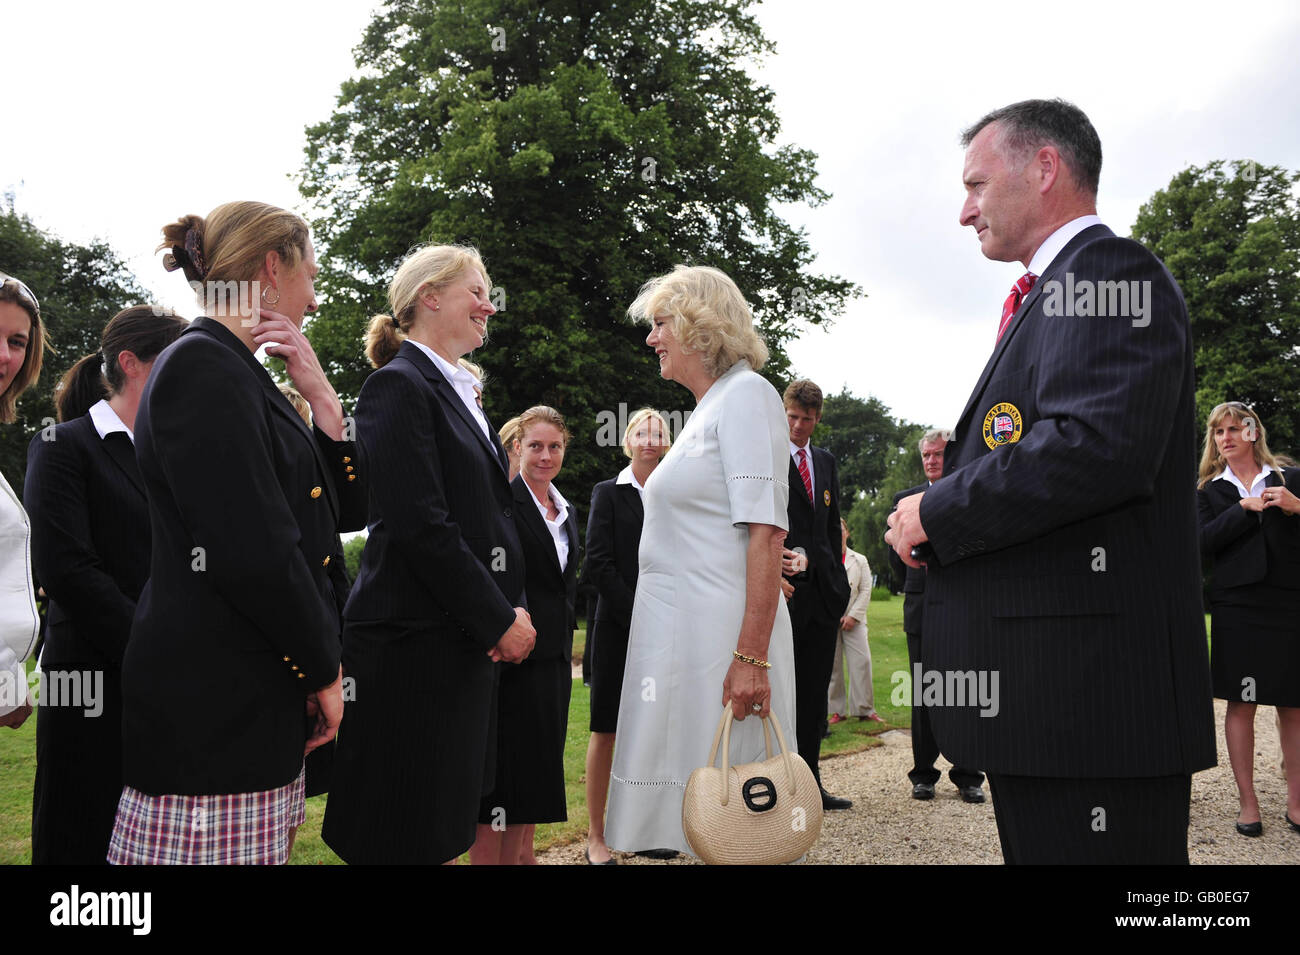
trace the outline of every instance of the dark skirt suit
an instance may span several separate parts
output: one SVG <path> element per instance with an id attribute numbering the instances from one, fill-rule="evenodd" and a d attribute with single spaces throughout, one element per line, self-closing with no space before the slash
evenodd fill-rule
<path id="1" fill-rule="evenodd" d="M 598 594 L 595 615 L 595 627 L 601 633 L 592 658 L 590 713 L 591 732 L 614 733 L 616 729 L 632 612 L 639 566 L 638 553 L 644 514 L 640 492 L 631 483 L 619 484 L 613 479 L 595 484 L 587 524 L 586 551 L 583 572 L 584 579 L 596 587 Z"/>
<path id="2" fill-rule="evenodd" d="M 496 668 L 487 655 L 515 620 L 514 606 L 523 606 L 524 560 L 512 515 L 515 504 L 507 477 L 505 456 L 495 434 L 486 435 L 435 364 L 409 340 L 388 364 L 369 375 L 356 409 L 357 434 L 370 492 L 370 527 L 360 569 L 345 610 L 344 669 L 354 682 L 339 735 L 333 778 L 322 834 L 326 843 L 348 863 L 440 863 L 456 857 L 473 844 L 480 797 L 492 785 Z"/>
<path id="3" fill-rule="evenodd" d="M 307 735 L 306 696 L 337 679 L 340 653 L 338 609 L 329 570 L 340 520 L 361 486 L 344 461 L 356 457 L 355 447 L 307 427 L 245 345 L 217 321 L 200 317 L 156 360 L 136 421 L 136 454 L 149 496 L 152 537 L 151 576 L 142 593 L 123 664 L 124 783 L 148 795 L 249 793 L 290 785 L 301 772 Z"/>
<path id="4" fill-rule="evenodd" d="M 565 567 L 561 570 L 555 543 L 522 476 L 517 476 L 512 483 L 515 522 L 525 559 L 525 589 L 529 611 L 537 636 L 532 654 L 520 664 L 501 667 L 498 702 L 496 773 L 494 787 L 481 801 L 479 823 L 489 824 L 499 820 L 508 826 L 565 821 L 567 816 L 563 759 L 572 686 L 572 642 L 576 619 L 575 611 L 578 540 L 576 518 L 571 505 L 564 527 L 569 549 Z"/>
<path id="5" fill-rule="evenodd" d="M 1211 674 L 1215 698 L 1279 706 L 1300 706 L 1300 516 L 1290 516 L 1272 507 L 1259 514 L 1241 508 L 1238 488 L 1224 477 L 1211 481 L 1198 491 L 1202 557 L 1211 567 Z M 1267 475 L 1266 486 L 1285 486 L 1300 497 L 1300 468 L 1287 468 Z"/>
<path id="6" fill-rule="evenodd" d="M 101 438 L 89 414 L 38 432 L 29 448 L 24 500 L 32 525 L 32 563 L 50 599 L 41 665 L 45 676 L 37 719 L 37 764 L 33 796 L 32 859 L 34 864 L 104 865 L 122 785 L 121 704 L 121 667 L 138 598 L 150 572 L 150 536 L 148 502 L 130 435 L 117 430 Z"/>

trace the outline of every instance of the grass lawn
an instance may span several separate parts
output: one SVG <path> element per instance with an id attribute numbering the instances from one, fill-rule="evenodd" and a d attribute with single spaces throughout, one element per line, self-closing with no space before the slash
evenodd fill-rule
<path id="1" fill-rule="evenodd" d="M 823 742 L 822 756 L 852 753 L 879 744 L 875 737 L 887 729 L 910 727 L 911 711 L 908 705 L 895 706 L 890 699 L 897 686 L 891 682 L 891 674 L 908 669 L 906 639 L 902 629 L 902 598 L 882 599 L 877 595 L 870 604 L 868 619 L 876 708 L 886 723 L 847 721 L 831 727 L 831 737 Z M 30 862 L 31 797 L 35 767 L 35 715 L 19 731 L 0 730 L 0 864 L 24 864 Z M 565 772 L 569 817 L 568 822 L 538 826 L 536 844 L 539 849 L 583 839 L 587 828 L 584 770 L 589 730 L 589 690 L 575 679 L 571 702 L 565 757 Z M 340 864 L 340 860 L 319 838 L 327 796 L 308 799 L 306 821 L 299 833 L 293 853 L 293 864 Z M 585 641 L 585 630 L 578 630 L 573 649 L 577 658 Z"/>

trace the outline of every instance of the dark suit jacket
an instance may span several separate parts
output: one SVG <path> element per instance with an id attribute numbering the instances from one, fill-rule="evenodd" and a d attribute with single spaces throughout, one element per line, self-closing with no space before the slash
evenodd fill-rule
<path id="1" fill-rule="evenodd" d="M 920 635 L 922 631 L 926 577 L 926 570 L 924 566 L 916 568 L 907 566 L 891 547 L 888 552 L 891 567 L 896 579 L 902 578 L 904 598 L 903 629 L 908 634 Z M 893 497 L 893 510 L 898 504 L 901 499 L 926 491 L 930 486 L 928 482 L 899 492 Z"/>
<path id="2" fill-rule="evenodd" d="M 1124 777 L 1184 774 L 1214 765 L 1216 758 L 1205 630 L 1201 606 L 1193 477 L 1196 463 L 1192 346 L 1185 304 L 1177 284 L 1161 263 L 1140 245 L 1095 225 L 1075 236 L 1047 267 L 994 350 L 961 416 L 945 453 L 945 476 L 924 494 L 919 514 L 933 551 L 927 579 L 923 663 L 926 669 L 998 676 L 998 714 L 982 717 L 978 706 L 941 706 L 928 709 L 938 743 L 956 765 L 980 765 L 992 773 L 1072 777 Z M 1105 281 L 1136 282 L 1148 305 L 1145 326 L 1139 317 L 1045 315 L 1052 290 Z M 1004 443 L 987 444 L 983 431 L 1001 404 L 1012 404 L 1020 421 Z"/>
<path id="3" fill-rule="evenodd" d="M 158 358 L 144 392 L 136 420 L 136 456 L 148 491 L 152 542 L 150 578 L 141 595 L 123 664 L 124 782 L 144 792 L 198 794 L 260 791 L 290 783 L 301 769 L 306 732 L 305 695 L 337 679 L 340 655 L 338 610 L 328 567 L 343 513 L 359 511 L 356 502 L 343 506 L 339 495 L 361 496 L 354 446 L 307 427 L 254 356 L 228 329 L 212 319 L 199 318 Z"/>
<path id="4" fill-rule="evenodd" d="M 565 528 L 569 549 L 566 567 L 561 571 L 553 539 L 522 476 L 517 476 L 511 484 L 515 503 L 514 513 L 526 569 L 525 589 L 529 612 L 538 636 L 529 660 L 571 659 L 576 616 L 575 609 L 577 569 L 579 560 L 576 516 L 570 504 Z"/>
<path id="5" fill-rule="evenodd" d="M 835 459 L 828 451 L 808 445 L 811 451 L 815 500 L 810 503 L 802 478 L 791 457 L 789 465 L 789 494 L 788 511 L 789 529 L 784 546 L 790 549 L 803 548 L 809 559 L 808 577 L 804 580 L 794 579 L 795 592 L 789 603 L 789 612 L 796 631 L 808 622 L 827 623 L 840 621 L 848 604 L 849 587 L 841 556 L 841 540 L 838 474 Z"/>
<path id="6" fill-rule="evenodd" d="M 1262 513 L 1248 512 L 1239 505 L 1240 497 L 1237 487 L 1224 477 L 1209 482 L 1198 491 L 1201 553 L 1211 572 L 1210 596 L 1212 601 L 1223 597 L 1228 590 L 1271 581 L 1290 584 L 1290 588 L 1300 590 L 1300 519 L 1271 508 Z M 1266 486 L 1277 487 L 1285 484 L 1292 493 L 1300 496 L 1300 468 L 1292 467 L 1270 473 L 1266 479 Z"/>
<path id="7" fill-rule="evenodd" d="M 356 411 L 358 434 L 370 482 L 371 520 L 366 546 L 345 612 L 347 621 L 417 620 L 432 628 L 466 636 L 487 652 L 511 626 L 524 589 L 524 560 L 512 514 L 515 502 L 508 480 L 505 455 L 494 433 L 487 437 L 439 369 L 415 344 L 404 342 L 393 360 L 367 377 Z"/>
<path id="8" fill-rule="evenodd" d="M 150 573 L 150 536 L 148 501 L 131 439 L 124 433 L 112 433 L 101 439 L 89 414 L 37 433 L 29 448 L 23 501 L 32 522 L 32 557 L 34 570 L 50 598 L 42 663 L 46 670 L 72 664 L 97 668 L 120 669 L 139 595 Z"/>
<path id="9" fill-rule="evenodd" d="M 606 632 L 621 633 L 625 642 L 630 624 L 639 569 L 639 543 L 644 520 L 644 509 L 640 492 L 631 484 L 618 484 L 615 478 L 596 484 L 593 489 L 586 531 L 586 553 L 583 569 L 583 579 L 594 585 L 599 593 L 594 617 Z"/>

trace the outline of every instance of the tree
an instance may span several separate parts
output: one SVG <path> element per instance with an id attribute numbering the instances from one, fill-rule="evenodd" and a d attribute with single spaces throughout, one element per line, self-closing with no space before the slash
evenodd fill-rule
<path id="1" fill-rule="evenodd" d="M 323 247 L 320 286 L 327 305 L 307 331 L 345 402 L 355 398 L 369 369 L 361 355 L 361 335 L 369 314 L 385 310 L 384 287 L 407 249 L 423 242 L 472 242 L 485 254 L 499 308 L 488 343 L 473 356 L 490 374 L 483 402 L 497 423 L 539 402 L 564 412 L 574 435 L 560 484 L 581 508 L 593 483 L 616 472 L 625 460 L 601 423 L 644 404 L 684 412 L 693 404 L 686 390 L 661 380 L 643 329 L 629 324 L 624 313 L 643 281 L 681 262 L 716 265 L 733 277 L 749 299 L 773 356 L 764 374 L 779 382 L 789 369 L 784 345 L 806 325 L 817 325 L 840 312 L 855 285 L 809 271 L 813 255 L 803 234 L 779 218 L 775 203 L 822 203 L 828 196 L 814 185 L 814 154 L 775 143 L 779 128 L 770 90 L 753 82 L 743 67 L 772 48 L 747 10 L 751 2 L 636 0 L 611 4 L 587 0 L 392 0 L 375 16 L 355 53 L 361 75 L 343 84 L 333 117 L 311 128 L 300 188 L 314 210 L 313 229 Z"/>
<path id="2" fill-rule="evenodd" d="M 1256 408 L 1267 429 L 1273 451 L 1300 452 L 1300 402 L 1296 397 L 1300 374 L 1300 206 L 1294 188 L 1300 174 L 1247 162 L 1216 162 L 1183 170 L 1141 207 L 1132 235 L 1163 260 L 1182 288 L 1192 326 L 1197 387 L 1197 429 L 1201 434 L 1211 408 L 1226 400 L 1240 400 Z"/>
<path id="3" fill-rule="evenodd" d="M 64 373 L 80 358 L 98 349 L 103 328 L 118 310 L 150 300 L 126 265 L 107 245 L 96 241 L 87 246 L 66 243 L 41 231 L 26 217 L 9 210 L 0 210 L 0 270 L 22 279 L 38 297 L 47 338 L 41 377 L 18 402 L 19 420 L 13 425 L 0 427 L 0 470 L 20 495 L 26 468 L 26 452 L 34 432 L 56 420 L 52 390 Z"/>
<path id="4" fill-rule="evenodd" d="M 882 454 L 881 461 L 884 471 L 878 489 L 854 502 L 845 519 L 850 531 L 853 548 L 867 557 L 874 574 L 878 575 L 881 583 L 896 592 L 901 588 L 903 580 L 892 580 L 887 547 L 884 538 L 894 493 L 925 482 L 918 446 L 921 435 L 927 430 L 926 426 L 900 422 L 897 443 Z"/>
<path id="5" fill-rule="evenodd" d="M 876 493 L 886 476 L 891 454 L 906 442 L 905 437 L 914 426 L 891 415 L 888 406 L 875 397 L 860 398 L 850 393 L 846 387 L 837 395 L 827 395 L 824 400 L 822 418 L 813 436 L 813 443 L 830 451 L 837 460 L 841 494 L 840 509 L 846 516 L 859 498 Z"/>

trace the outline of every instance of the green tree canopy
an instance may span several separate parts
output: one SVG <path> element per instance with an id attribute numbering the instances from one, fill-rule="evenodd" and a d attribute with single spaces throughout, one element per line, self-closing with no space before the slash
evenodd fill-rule
<path id="1" fill-rule="evenodd" d="M 1295 454 L 1300 448 L 1300 269 L 1300 209 L 1294 188 L 1300 174 L 1247 162 L 1216 162 L 1183 170 L 1141 207 L 1132 235 L 1163 260 L 1183 289 L 1192 325 L 1197 386 L 1197 431 L 1202 434 L 1210 411 L 1218 403 L 1232 399 L 1249 403 L 1261 416 L 1273 450 Z"/>
<path id="2" fill-rule="evenodd" d="M 928 427 L 899 421 L 896 444 L 880 450 L 878 462 L 884 473 L 875 491 L 855 501 L 845 519 L 851 534 L 850 546 L 867 557 L 874 574 L 878 575 L 881 584 L 897 591 L 902 587 L 903 580 L 891 580 L 891 571 L 888 559 L 888 547 L 883 540 L 894 493 L 925 482 L 925 477 L 917 444 Z"/>
<path id="3" fill-rule="evenodd" d="M 825 396 L 822 418 L 813 436 L 813 443 L 830 451 L 838 463 L 841 494 L 840 509 L 846 516 L 859 498 L 876 493 L 885 479 L 894 453 L 902 446 L 909 443 L 908 438 L 915 426 L 892 416 L 888 407 L 876 397 L 860 398 L 854 395 L 845 386 L 839 394 Z"/>
<path id="4" fill-rule="evenodd" d="M 0 270 L 23 280 L 39 298 L 42 321 L 48 333 L 41 377 L 18 402 L 19 419 L 14 425 L 0 426 L 0 470 L 20 495 L 26 468 L 26 451 L 34 431 L 55 420 L 53 389 L 61 377 L 81 357 L 98 350 L 103 327 L 121 308 L 150 301 L 149 297 L 126 266 L 106 244 L 95 242 L 87 246 L 64 242 L 39 230 L 29 219 L 10 210 L 0 210 Z"/>
<path id="5" fill-rule="evenodd" d="M 574 435 L 559 484 L 583 508 L 593 482 L 613 475 L 624 461 L 617 446 L 596 440 L 602 419 L 645 404 L 683 412 L 694 406 L 688 391 L 661 379 L 643 329 L 629 324 L 624 312 L 643 282 L 681 262 L 715 265 L 731 275 L 749 300 L 773 354 L 764 374 L 781 384 L 790 366 L 783 346 L 803 328 L 837 315 L 857 287 L 838 277 L 816 274 L 806 237 L 779 217 L 776 203 L 822 203 L 811 152 L 775 143 L 780 127 L 769 89 L 754 82 L 744 68 L 772 48 L 747 10 L 751 2 L 542 0 L 392 0 L 375 16 L 355 52 L 360 75 L 343 84 L 333 116 L 308 130 L 309 148 L 300 182 L 322 250 L 320 287 L 326 304 L 307 332 L 345 401 L 355 398 L 369 369 L 360 351 L 367 317 L 386 309 L 385 286 L 407 249 L 427 242 L 468 242 L 482 250 L 502 311 L 492 322 L 490 341 L 472 357 L 488 370 L 485 407 L 497 423 L 536 403 L 550 404 L 565 414 Z"/>

